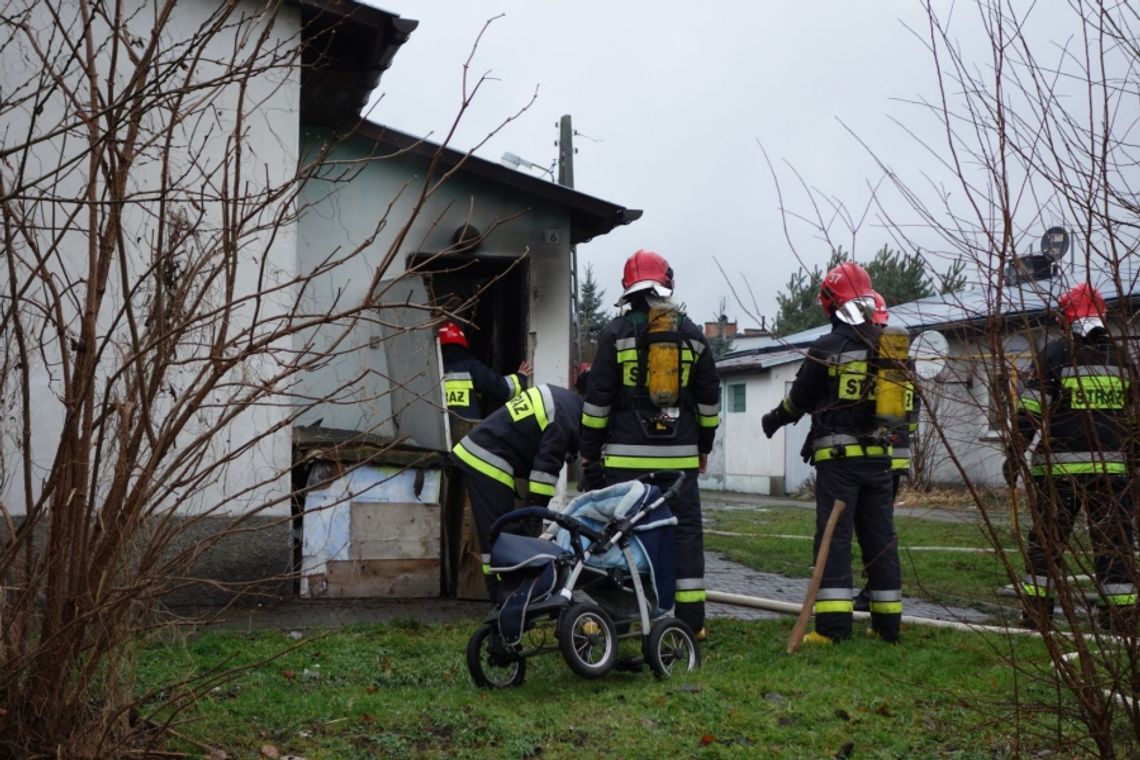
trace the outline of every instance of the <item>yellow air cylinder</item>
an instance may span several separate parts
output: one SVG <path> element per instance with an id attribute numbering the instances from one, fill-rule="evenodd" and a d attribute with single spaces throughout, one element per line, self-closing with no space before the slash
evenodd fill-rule
<path id="1" fill-rule="evenodd" d="M 878 423 L 888 427 L 895 427 L 905 424 L 907 412 L 906 407 L 906 387 L 908 382 L 907 363 L 909 347 L 909 334 L 902 327 L 888 326 L 883 329 L 879 340 L 875 395 L 875 412 Z"/>
<path id="2" fill-rule="evenodd" d="M 646 387 L 651 400 L 659 407 L 664 408 L 676 406 L 679 400 L 681 364 L 680 359 L 680 348 L 676 342 L 650 342 L 648 348 L 648 355 L 646 361 L 647 380 Z M 677 331 L 679 315 L 674 305 L 650 307 L 648 315 L 648 333 L 671 332 Z"/>

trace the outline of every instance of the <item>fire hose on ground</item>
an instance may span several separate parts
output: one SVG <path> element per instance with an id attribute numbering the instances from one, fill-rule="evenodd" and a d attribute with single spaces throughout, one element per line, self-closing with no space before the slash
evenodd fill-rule
<path id="1" fill-rule="evenodd" d="M 706 592 L 706 601 L 746 607 L 791 615 L 798 615 L 802 608 L 801 604 L 745 595 L 711 590 Z M 948 628 L 965 631 L 1041 635 L 1036 631 L 1011 627 L 986 625 L 903 615 L 902 623 Z M 855 620 L 870 620 L 870 612 L 854 612 Z"/>

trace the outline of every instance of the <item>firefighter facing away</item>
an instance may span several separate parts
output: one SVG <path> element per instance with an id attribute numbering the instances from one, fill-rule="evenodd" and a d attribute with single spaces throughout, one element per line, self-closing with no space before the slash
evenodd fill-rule
<path id="1" fill-rule="evenodd" d="M 1133 405 L 1132 368 L 1125 346 L 1112 340 L 1105 328 L 1105 303 L 1099 291 L 1087 284 L 1078 284 L 1059 298 L 1058 320 L 1068 334 L 1050 341 L 1037 355 L 1019 394 L 1016 421 L 1005 471 L 1014 477 L 1035 433 L 1038 438 L 1028 465 L 1034 494 L 1031 503 L 1032 526 L 1027 537 L 1028 572 L 1023 585 L 1025 609 L 1022 623 L 1042 631 L 1051 621 L 1062 555 L 1081 507 L 1085 509 L 1093 549 L 1099 623 L 1112 633 L 1135 635 L 1137 592 L 1134 577 L 1132 508 L 1127 477 L 1128 419 Z"/>
<path id="2" fill-rule="evenodd" d="M 463 330 L 456 322 L 443 322 L 438 331 L 444 368 L 444 388 L 448 411 L 465 419 L 478 420 L 526 389 L 532 370 L 531 365 L 525 360 L 521 363 L 516 373 L 505 376 L 499 374 L 478 359 L 470 352 L 468 340 Z"/>
<path id="3" fill-rule="evenodd" d="M 785 400 L 762 418 L 763 431 L 769 439 L 782 426 L 810 413 L 812 423 L 803 453 L 816 467 L 816 527 L 814 551 L 818 557 L 822 533 L 837 499 L 847 505 L 836 524 L 815 606 L 815 630 L 804 639 L 807 643 L 827 643 L 852 637 L 853 605 L 851 541 L 853 532 L 860 546 L 868 579 L 872 631 L 885 641 L 899 640 L 902 606 L 900 563 L 893 522 L 890 431 L 877 419 L 875 371 L 881 328 L 870 323 L 874 307 L 872 282 L 864 269 L 854 262 L 845 262 L 829 271 L 821 283 L 819 301 L 832 326 L 831 332 L 813 342 Z"/>
<path id="4" fill-rule="evenodd" d="M 625 261 L 619 304 L 625 312 L 610 322 L 599 335 L 596 355 L 590 369 L 581 420 L 581 448 L 584 480 L 590 488 L 631 480 L 654 471 L 683 471 L 686 475 L 681 490 L 669 505 L 679 522 L 676 530 L 677 572 L 675 614 L 700 637 L 704 636 L 705 589 L 702 518 L 697 476 L 704 471 L 719 421 L 719 382 L 712 352 L 702 331 L 673 303 L 673 271 L 667 261 L 654 251 L 638 250 Z"/>
<path id="5" fill-rule="evenodd" d="M 892 509 L 897 498 L 902 478 L 909 476 L 911 463 L 910 446 L 912 437 L 917 433 L 919 400 L 909 376 L 913 373 L 908 371 L 908 377 L 905 387 L 904 410 L 906 420 L 891 431 L 890 440 L 892 449 L 891 460 L 892 488 L 891 503 Z M 889 323 L 889 312 L 885 298 L 876 290 L 872 295 L 874 303 L 874 311 L 870 320 L 873 325 L 885 328 Z M 854 611 L 868 612 L 870 608 L 870 590 L 865 584 L 854 599 Z"/>
<path id="6" fill-rule="evenodd" d="M 517 395 L 474 427 L 471 432 L 453 447 L 452 456 L 460 471 L 470 499 L 489 596 L 495 601 L 498 585 L 496 578 L 488 573 L 490 546 L 489 539 L 490 527 L 497 518 L 516 507 L 516 477 L 528 479 L 526 506 L 546 506 L 554 495 L 563 464 L 577 456 L 582 399 L 577 393 L 555 385 L 540 384 Z M 523 529 L 535 536 L 539 532 L 532 527 Z"/>
<path id="7" fill-rule="evenodd" d="M 908 365 L 908 378 L 905 384 L 904 415 L 904 422 L 896 426 L 891 432 L 890 440 L 892 445 L 891 470 L 893 482 L 892 487 L 892 505 L 897 498 L 901 479 L 910 475 L 911 457 L 910 447 L 912 437 L 917 433 L 920 402 L 912 382 L 909 378 L 913 373 L 913 368 Z M 871 324 L 886 328 L 890 321 L 889 312 L 885 299 L 878 291 L 872 293 L 874 304 L 874 311 L 871 317 Z"/>

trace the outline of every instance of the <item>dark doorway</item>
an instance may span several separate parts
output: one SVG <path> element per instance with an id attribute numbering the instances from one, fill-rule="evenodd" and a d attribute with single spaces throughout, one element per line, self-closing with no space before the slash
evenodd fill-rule
<path id="1" fill-rule="evenodd" d="M 474 257 L 462 254 L 445 256 L 418 254 L 407 264 L 427 278 L 432 302 L 445 311 L 460 318 L 474 356 L 502 374 L 513 373 L 527 356 L 527 343 L 529 266 L 525 260 L 510 258 Z"/>

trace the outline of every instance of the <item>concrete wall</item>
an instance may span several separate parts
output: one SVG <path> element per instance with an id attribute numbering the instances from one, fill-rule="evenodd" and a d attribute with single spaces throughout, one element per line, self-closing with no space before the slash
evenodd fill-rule
<path id="1" fill-rule="evenodd" d="M 245 81 L 244 101 L 239 101 L 239 83 L 216 83 L 228 60 L 256 55 L 236 39 L 250 29 L 231 27 L 211 40 L 196 68 L 182 67 L 163 86 L 215 81 L 182 102 L 177 122 L 165 101 L 146 101 L 149 108 L 139 126 L 153 140 L 135 158 L 127 183 L 134 199 L 123 211 L 122 255 L 116 262 L 100 308 L 98 345 L 85 347 L 102 354 L 95 393 L 112 402 L 132 400 L 119 370 L 131 353 L 126 305 L 130 303 L 140 321 L 153 294 L 143 273 L 152 265 L 153 242 L 169 232 L 171 220 L 181 218 L 192 224 L 196 249 L 219 245 L 224 211 L 218 195 L 240 165 L 244 193 L 255 194 L 288 181 L 297 167 L 298 69 L 282 64 Z M 92 169 L 82 155 L 87 145 L 86 126 L 69 115 L 70 103 L 58 90 L 3 109 L 0 124 L 6 150 L 37 138 L 38 142 L 0 165 L 6 189 L 20 184 L 24 196 L 22 218 L 30 224 L 31 239 L 18 236 L 10 252 L 21 265 L 31 260 L 32 245 L 50 254 L 47 265 L 64 297 L 35 284 L 24 295 L 42 301 L 74 326 L 86 305 L 88 255 L 93 239 L 86 212 L 77 213 L 77 203 L 86 196 Z M 271 503 L 266 515 L 286 515 L 291 441 L 288 428 L 277 429 L 287 412 L 277 405 L 251 406 L 211 438 L 209 458 L 234 457 L 229 466 L 201 485 L 181 491 L 170 501 L 182 511 L 236 514 Z M 25 334 L 36 338 L 29 355 L 32 426 L 29 450 L 18 444 L 19 416 L 7 402 L 0 437 L 3 454 L 0 498 L 12 514 L 23 515 L 27 507 L 20 474 L 25 456 L 30 458 L 32 499 L 50 470 L 67 406 L 59 379 L 61 363 L 72 355 L 75 346 L 48 328 L 32 305 L 21 308 Z M 283 205 L 271 204 L 248 226 L 262 228 L 241 238 L 233 260 L 234 292 L 239 299 L 262 283 L 285 282 L 295 273 L 295 234 L 287 216 L 274 223 Z M 41 68 L 66 68 L 67 86 L 87 92 L 67 48 L 48 45 L 47 54 L 63 56 L 52 66 L 42 66 L 23 40 L 0 49 L 0 92 L 24 92 Z M 209 342 L 199 336 L 180 347 L 185 362 L 163 379 L 164 395 L 151 411 L 161 421 L 194 382 Z M 216 2 L 180 2 L 161 36 L 165 56 L 201 31 Z M 232 386 L 207 394 L 179 440 L 187 441 L 215 423 L 219 408 L 228 403 Z M 226 381 L 258 384 L 274 374 L 277 362 L 269 353 L 244 362 Z M 29 30 L 51 29 L 47 3 L 15 2 L 6 12 L 22 14 Z M 127 8 L 131 34 L 148 40 L 155 22 L 152 3 L 138 2 Z M 268 46 L 295 39 L 300 25 L 297 9 L 284 9 L 269 34 Z M 104 91 L 112 78 L 117 93 L 131 75 L 129 58 L 120 51 L 117 75 L 111 76 L 107 47 L 97 61 Z M 240 162 L 224 160 L 239 118 L 244 142 Z M 290 298 L 288 288 L 261 303 L 261 316 L 271 315 Z M 232 312 L 231 335 L 250 323 L 252 310 L 244 307 Z M 18 401 L 18 389 L 10 379 L 0 389 L 5 402 Z M 237 12 L 254 16 L 263 4 L 251 2 Z M 0 292 L 9 293 L 8 268 L 0 272 Z M 111 36 L 96 19 L 95 39 Z M 31 270 L 18 270 L 16 276 L 22 282 L 32 277 Z M 170 153 L 163 157 L 164 135 L 170 139 Z M 62 3 L 65 20 L 76 9 Z M 177 192 L 163 173 L 177 177 Z M 222 298 L 221 290 L 207 293 L 209 299 Z M 74 129 L 53 134 L 65 122 Z M 254 438 L 260 439 L 256 447 L 242 450 Z M 11 350 L 11 332 L 2 336 Z"/>
<path id="2" fill-rule="evenodd" d="M 1001 470 L 1005 455 L 1000 423 L 995 416 L 999 405 L 994 396 L 997 359 L 984 341 L 950 338 L 951 359 L 937 378 L 921 383 L 921 391 L 927 407 L 921 414 L 917 446 L 926 447 L 929 460 L 929 478 L 937 485 L 960 485 L 964 483 L 963 471 L 975 485 L 992 486 L 1004 485 Z M 1025 370 L 1041 337 L 1012 334 L 1003 339 L 1003 350 L 1006 360 Z"/>
<path id="3" fill-rule="evenodd" d="M 784 478 L 785 436 L 779 433 L 770 440 L 764 436 L 760 420 L 763 415 L 779 404 L 785 394 L 785 383 L 794 378 L 800 362 L 793 362 L 753 374 L 735 374 L 722 378 L 722 411 L 716 446 L 710 460 L 709 472 L 702 482 L 725 490 L 752 493 L 782 495 Z M 746 410 L 742 412 L 732 412 L 729 385 L 745 384 Z"/>
<path id="4" fill-rule="evenodd" d="M 306 305 L 317 313 L 355 304 L 371 295 L 376 282 L 388 283 L 378 296 L 386 304 L 403 302 L 408 288 L 401 282 L 408 254 L 440 252 L 452 246 L 454 232 L 468 223 L 487 235 L 478 256 L 512 258 L 529 255 L 530 279 L 529 303 L 519 305 L 528 312 L 536 382 L 566 383 L 569 375 L 569 219 L 566 210 L 545 205 L 510 190 L 458 174 L 431 193 L 401 239 L 401 230 L 413 216 L 428 169 L 427 161 L 408 155 L 379 158 L 376 143 L 357 136 L 334 147 L 329 158 L 337 168 L 322 172 L 324 179 L 308 182 L 303 193 L 298 248 L 301 269 L 312 272 L 337 253 L 357 249 L 361 253 L 321 272 L 306 290 Z M 317 399 L 333 393 L 354 378 L 362 378 L 335 403 L 319 403 L 301 414 L 300 425 L 322 420 L 323 426 L 390 435 L 394 432 L 388 386 L 390 372 L 384 350 L 377 350 L 383 325 L 364 320 L 325 326 L 297 337 L 318 346 L 337 346 L 338 356 L 309 373 L 300 390 L 305 397 Z M 310 156 L 333 139 L 326 131 L 312 130 L 304 135 L 305 153 Z M 546 230 L 557 230 L 559 243 L 546 243 Z"/>

